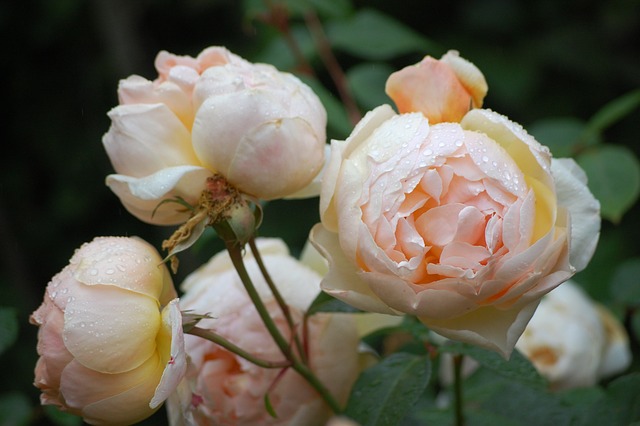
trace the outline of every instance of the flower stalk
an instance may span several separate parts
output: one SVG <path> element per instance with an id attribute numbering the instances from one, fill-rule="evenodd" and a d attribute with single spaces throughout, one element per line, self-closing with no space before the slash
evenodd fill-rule
<path id="1" fill-rule="evenodd" d="M 258 358 L 229 341 L 223 337 L 209 330 L 198 327 L 193 327 L 186 332 L 186 333 L 203 338 L 212 342 L 241 357 L 254 364 L 264 368 L 286 368 L 291 366 L 291 362 L 287 360 L 283 361 L 269 361 Z"/>
<path id="2" fill-rule="evenodd" d="M 460 354 L 455 354 L 453 357 L 454 387 L 454 402 L 455 424 L 457 426 L 465 426 L 463 406 L 464 404 L 463 399 L 462 380 L 463 382 L 462 371 L 462 366 L 464 358 L 464 355 Z"/>
<path id="3" fill-rule="evenodd" d="M 309 368 L 295 354 L 290 345 L 280 332 L 259 295 L 245 267 L 242 254 L 242 247 L 236 241 L 223 237 L 228 252 L 235 268 L 251 300 L 259 314 L 266 328 L 283 354 L 291 362 L 291 367 L 307 381 L 320 395 L 335 413 L 340 413 L 341 409 L 339 405 L 328 390 Z"/>

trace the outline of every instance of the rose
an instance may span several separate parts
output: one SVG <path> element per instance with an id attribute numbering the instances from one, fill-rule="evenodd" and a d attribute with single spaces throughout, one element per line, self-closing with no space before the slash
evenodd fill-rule
<path id="1" fill-rule="evenodd" d="M 187 335 L 186 348 L 193 365 L 193 372 L 187 374 L 191 389 L 183 398 L 187 405 L 184 416 L 191 417 L 196 424 L 273 425 L 278 424 L 323 425 L 332 413 L 317 393 L 296 371 L 262 368 L 204 339 Z M 226 253 L 222 253 L 215 256 L 205 265 L 187 277 L 183 285 L 185 293 L 181 301 L 181 308 L 198 313 L 209 313 L 212 318 L 202 320 L 197 326 L 211 330 L 261 359 L 271 361 L 283 361 L 284 357 L 262 323 Z M 339 403 L 344 403 L 359 372 L 358 336 L 353 317 L 345 314 L 316 314 L 308 318 L 306 337 L 310 367 Z M 258 239 L 257 243 L 267 268 L 291 311 L 299 332 L 302 326 L 302 315 L 319 292 L 320 275 L 291 257 L 282 241 L 275 239 Z M 244 258 L 249 273 L 276 324 L 288 340 L 290 335 L 284 318 L 265 282 L 254 259 L 247 253 Z M 180 408 L 177 401 L 170 401 L 168 407 L 172 424 L 178 424 Z M 264 398 L 266 393 L 278 418 L 271 417 L 265 407 Z"/>
<path id="2" fill-rule="evenodd" d="M 179 204 L 170 203 L 159 204 L 162 200 L 180 198 L 193 205 L 197 202 L 207 177 L 217 171 L 242 192 L 266 200 L 290 196 L 305 187 L 319 172 L 324 162 L 326 111 L 312 90 L 291 74 L 280 72 L 270 65 L 251 63 L 221 47 L 212 47 L 203 51 L 197 58 L 183 57 L 161 52 L 155 62 L 160 76 L 152 82 L 138 76 L 132 76 L 120 82 L 118 91 L 120 104 L 109 112 L 112 124 L 102 141 L 117 174 L 108 176 L 107 183 L 129 211 L 143 221 L 158 224 L 174 224 L 183 222 L 190 217 Z"/>
<path id="3" fill-rule="evenodd" d="M 575 283 L 567 282 L 546 295 L 542 300 L 535 313 L 516 345 L 517 349 L 522 352 L 549 381 L 553 389 L 564 389 L 593 385 L 602 379 L 623 371 L 630 365 L 631 357 L 627 333 L 619 322 L 606 308 L 595 303 Z"/>
<path id="4" fill-rule="evenodd" d="M 181 316 L 171 278 L 157 251 L 142 240 L 132 238 L 102 237 L 81 246 L 72 257 L 69 264 L 48 283 L 43 303 L 31 316 L 31 322 L 39 326 L 37 351 L 40 356 L 35 369 L 35 385 L 42 391 L 41 403 L 57 405 L 63 410 L 83 417 L 86 422 L 93 424 L 135 423 L 153 414 L 175 388 L 184 374 L 186 366 Z"/>
<path id="5" fill-rule="evenodd" d="M 428 119 L 431 124 L 442 122 L 459 122 L 471 108 L 480 108 L 488 89 L 486 81 L 480 70 L 473 64 L 465 59 L 460 57 L 457 51 L 449 51 L 439 61 L 427 55 L 420 63 L 405 68 L 392 74 L 388 79 L 386 85 L 386 92 L 395 103 L 400 113 L 421 111 Z"/>
<path id="6" fill-rule="evenodd" d="M 311 240 L 330 262 L 330 271 L 321 283 L 325 291 L 363 310 L 385 313 L 406 313 L 415 315 L 431 329 L 447 337 L 480 345 L 508 356 L 543 295 L 584 267 L 592 255 L 599 232 L 599 205 L 588 190 L 584 174 L 572 160 L 551 161 L 550 153 L 519 126 L 503 116 L 487 110 L 475 109 L 467 113 L 460 123 L 442 123 L 431 125 L 421 113 L 396 114 L 386 104 L 367 114 L 346 141 L 332 141 L 331 156 L 324 175 L 320 202 L 321 222 L 312 229 Z"/>

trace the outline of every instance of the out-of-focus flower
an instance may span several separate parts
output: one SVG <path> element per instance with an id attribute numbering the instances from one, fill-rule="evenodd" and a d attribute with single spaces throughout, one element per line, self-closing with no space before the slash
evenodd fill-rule
<path id="1" fill-rule="evenodd" d="M 567 282 L 544 297 L 516 346 L 535 366 L 541 374 L 548 379 L 552 388 L 561 389 L 590 386 L 607 377 L 623 371 L 630 365 L 631 357 L 627 333 L 617 319 L 605 307 L 593 302 L 575 283 Z"/>
<path id="2" fill-rule="evenodd" d="M 320 202 L 322 223 L 313 228 L 310 239 L 330 262 L 330 270 L 321 283 L 325 291 L 363 310 L 385 313 L 407 313 L 416 316 L 430 328 L 443 336 L 475 344 L 509 355 L 543 295 L 586 266 L 594 251 L 600 228 L 599 205 L 587 188 L 584 172 L 571 160 L 552 160 L 549 151 L 508 118 L 487 110 L 473 109 L 458 123 L 442 123 L 431 125 L 422 113 L 397 114 L 385 104 L 367 114 L 346 141 L 333 141 L 330 161 L 324 175 Z"/>
<path id="3" fill-rule="evenodd" d="M 270 65 L 251 63 L 221 47 L 212 47 L 204 50 L 197 58 L 177 56 L 162 51 L 155 60 L 159 77 L 153 82 L 138 76 L 132 76 L 120 82 L 118 90 L 120 105 L 108 112 L 113 124 L 102 140 L 117 174 L 108 176 L 107 183 L 129 211 L 143 221 L 158 224 L 174 224 L 183 222 L 190 216 L 176 203 L 165 203 L 154 212 L 160 201 L 179 197 L 192 205 L 197 202 L 207 177 L 217 171 L 242 192 L 266 200 L 289 196 L 305 188 L 320 171 L 324 163 L 326 112 L 314 92 L 291 74 L 280 72 Z"/>
<path id="4" fill-rule="evenodd" d="M 193 372 L 186 375 L 190 388 L 181 398 L 186 405 L 183 415 L 200 425 L 323 425 L 332 413 L 318 394 L 296 371 L 262 368 L 202 338 L 186 335 L 186 347 L 193 365 Z M 201 313 L 209 313 L 212 318 L 202 320 L 197 326 L 211 330 L 261 359 L 271 361 L 284 361 L 283 356 L 260 319 L 226 253 L 215 256 L 205 265 L 187 277 L 183 285 L 186 292 L 181 301 L 181 308 Z M 308 318 L 306 342 L 311 369 L 339 403 L 344 404 L 360 370 L 358 347 L 359 339 L 354 321 L 351 315 L 320 313 Z M 257 243 L 266 266 L 291 311 L 299 332 L 302 326 L 302 315 L 319 292 L 320 275 L 291 257 L 282 241 L 275 239 L 258 239 Z M 255 261 L 248 252 L 244 257 L 248 271 L 260 295 L 276 324 L 286 338 L 290 337 L 286 321 L 260 273 Z M 170 401 L 168 405 L 173 424 L 180 424 L 178 401 Z M 266 393 L 278 418 L 271 417 L 265 408 L 264 399 Z"/>
<path id="5" fill-rule="evenodd" d="M 427 55 L 420 63 L 406 67 L 392 74 L 388 79 L 386 85 L 386 92 L 396 105 L 400 113 L 415 112 L 422 112 L 432 125 L 441 122 L 459 122 L 470 109 L 481 107 L 488 88 L 486 81 L 482 73 L 475 65 L 463 58 L 455 51 L 449 51 L 439 61 Z"/>
<path id="6" fill-rule="evenodd" d="M 60 409 L 83 417 L 89 424 L 112 424 L 135 423 L 151 415 L 176 388 L 186 369 L 181 316 L 171 278 L 158 253 L 153 247 L 139 239 L 119 237 L 104 237 L 95 239 L 79 248 L 64 269 L 51 280 L 47 287 L 43 303 L 31 316 L 31 322 L 39 326 L 37 351 L 40 356 L 35 369 L 35 385 L 42 391 L 41 403 L 57 405 Z"/>

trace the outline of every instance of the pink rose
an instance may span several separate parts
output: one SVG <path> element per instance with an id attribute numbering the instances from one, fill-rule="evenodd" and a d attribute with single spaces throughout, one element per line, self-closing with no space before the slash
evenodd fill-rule
<path id="1" fill-rule="evenodd" d="M 66 267 L 50 281 L 47 287 L 43 304 L 31 315 L 31 322 L 39 326 L 37 351 L 40 356 L 35 369 L 35 385 L 42 391 L 41 403 L 57 405 L 61 409 L 82 417 L 90 424 L 136 423 L 153 414 L 175 388 L 185 373 L 186 366 L 181 316 L 171 278 L 157 251 L 142 240 L 132 238 L 104 237 L 95 239 L 77 250 Z"/>
<path id="2" fill-rule="evenodd" d="M 397 114 L 385 104 L 368 113 L 346 141 L 332 141 L 330 162 L 325 171 L 320 201 L 322 223 L 315 226 L 311 234 L 312 241 L 329 261 L 330 271 L 322 282 L 322 288 L 334 296 L 364 310 L 385 313 L 405 313 L 417 316 L 430 328 L 443 336 L 480 345 L 508 356 L 535 310 L 540 298 L 586 265 L 594 250 L 599 233 L 599 205 L 588 190 L 584 173 L 572 160 L 552 160 L 548 149 L 537 142 L 520 126 L 503 116 L 487 110 L 473 109 L 458 123 L 441 123 L 433 125 L 420 113 Z"/>
<path id="3" fill-rule="evenodd" d="M 317 392 L 295 371 L 259 367 L 207 340 L 187 335 L 185 339 L 187 351 L 193 365 L 193 371 L 187 375 L 191 390 L 181 396 L 187 406 L 185 415 L 199 425 L 324 425 L 332 413 Z M 210 313 L 211 319 L 202 320 L 198 326 L 213 331 L 259 358 L 270 361 L 283 361 L 284 357 L 266 330 L 225 252 L 217 255 L 185 280 L 183 288 L 186 292 L 181 301 L 181 308 L 198 313 Z M 309 318 L 306 338 L 311 369 L 339 402 L 344 405 L 360 369 L 358 349 L 359 339 L 353 317 L 345 314 L 317 314 Z M 320 275 L 291 257 L 282 241 L 275 239 L 259 239 L 258 244 L 267 268 L 291 310 L 300 332 L 304 312 L 319 292 Z M 278 327 L 286 337 L 290 335 L 284 318 L 260 273 L 255 261 L 248 252 L 244 257 L 250 275 Z M 178 401 L 170 401 L 168 407 L 172 424 L 179 424 L 180 410 Z M 277 418 L 270 417 L 265 407 L 264 397 L 267 392 Z"/>
<path id="4" fill-rule="evenodd" d="M 449 51 L 439 61 L 427 55 L 420 63 L 405 68 L 392 74 L 388 79 L 386 85 L 386 92 L 395 103 L 400 113 L 414 112 L 421 111 L 428 119 L 431 124 L 442 122 L 459 122 L 470 109 L 481 107 L 488 88 L 486 81 L 482 73 L 475 65 L 463 58 L 455 51 Z"/>
<path id="5" fill-rule="evenodd" d="M 129 211 L 143 221 L 158 224 L 177 224 L 189 218 L 189 213 L 177 204 L 165 203 L 151 216 L 161 200 L 181 197 L 192 205 L 197 202 L 207 177 L 216 172 L 221 174 L 240 191 L 262 199 L 274 199 L 292 195 L 305 188 L 319 172 L 324 162 L 326 111 L 312 90 L 291 74 L 280 72 L 270 65 L 251 63 L 221 47 L 212 47 L 205 50 L 196 58 L 177 56 L 162 51 L 155 60 L 159 77 L 153 82 L 138 76 L 132 76 L 120 82 L 118 91 L 120 104 L 109 112 L 112 124 L 102 141 L 117 174 L 108 176 L 107 183 Z"/>

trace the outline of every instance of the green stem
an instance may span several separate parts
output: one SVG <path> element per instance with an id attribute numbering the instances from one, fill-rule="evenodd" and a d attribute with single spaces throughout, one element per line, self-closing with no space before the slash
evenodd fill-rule
<path id="1" fill-rule="evenodd" d="M 296 359 L 287 341 L 280 332 L 259 295 L 248 273 L 244 264 L 241 247 L 234 242 L 225 240 L 225 244 L 233 264 L 252 302 L 256 308 L 266 328 L 285 357 L 292 362 Z"/>
<path id="2" fill-rule="evenodd" d="M 462 367 L 464 355 L 460 354 L 454 354 L 453 358 L 454 386 L 454 396 L 455 426 L 464 426 L 465 422 L 464 420 L 463 403 L 462 380 L 463 382 L 462 373 Z"/>
<path id="3" fill-rule="evenodd" d="M 186 333 L 206 339 L 251 362 L 254 364 L 264 368 L 285 368 L 291 366 L 291 362 L 287 360 L 285 361 L 269 361 L 260 359 L 255 357 L 251 354 L 232 343 L 223 337 L 211 331 L 197 327 L 193 327 Z"/>
<path id="4" fill-rule="evenodd" d="M 223 238 L 233 264 L 264 324 L 267 329 L 285 357 L 290 361 L 291 367 L 307 381 L 319 394 L 336 414 L 341 413 L 341 408 L 328 390 L 309 368 L 297 358 L 286 340 L 279 331 L 259 295 L 245 267 L 242 255 L 241 247 L 234 241 Z"/>
<path id="5" fill-rule="evenodd" d="M 257 264 L 266 282 L 284 315 L 289 327 L 302 361 L 306 363 L 307 359 L 307 355 L 295 329 L 295 325 L 289 307 L 280 293 L 267 270 L 257 246 L 254 237 L 251 237 L 248 242 Z"/>
<path id="6" fill-rule="evenodd" d="M 306 379 L 309 384 L 315 388 L 315 389 L 329 406 L 335 414 L 339 414 L 343 411 L 340 406 L 329 391 L 324 385 L 310 369 L 305 365 L 301 363 L 296 361 L 291 367 Z"/>

